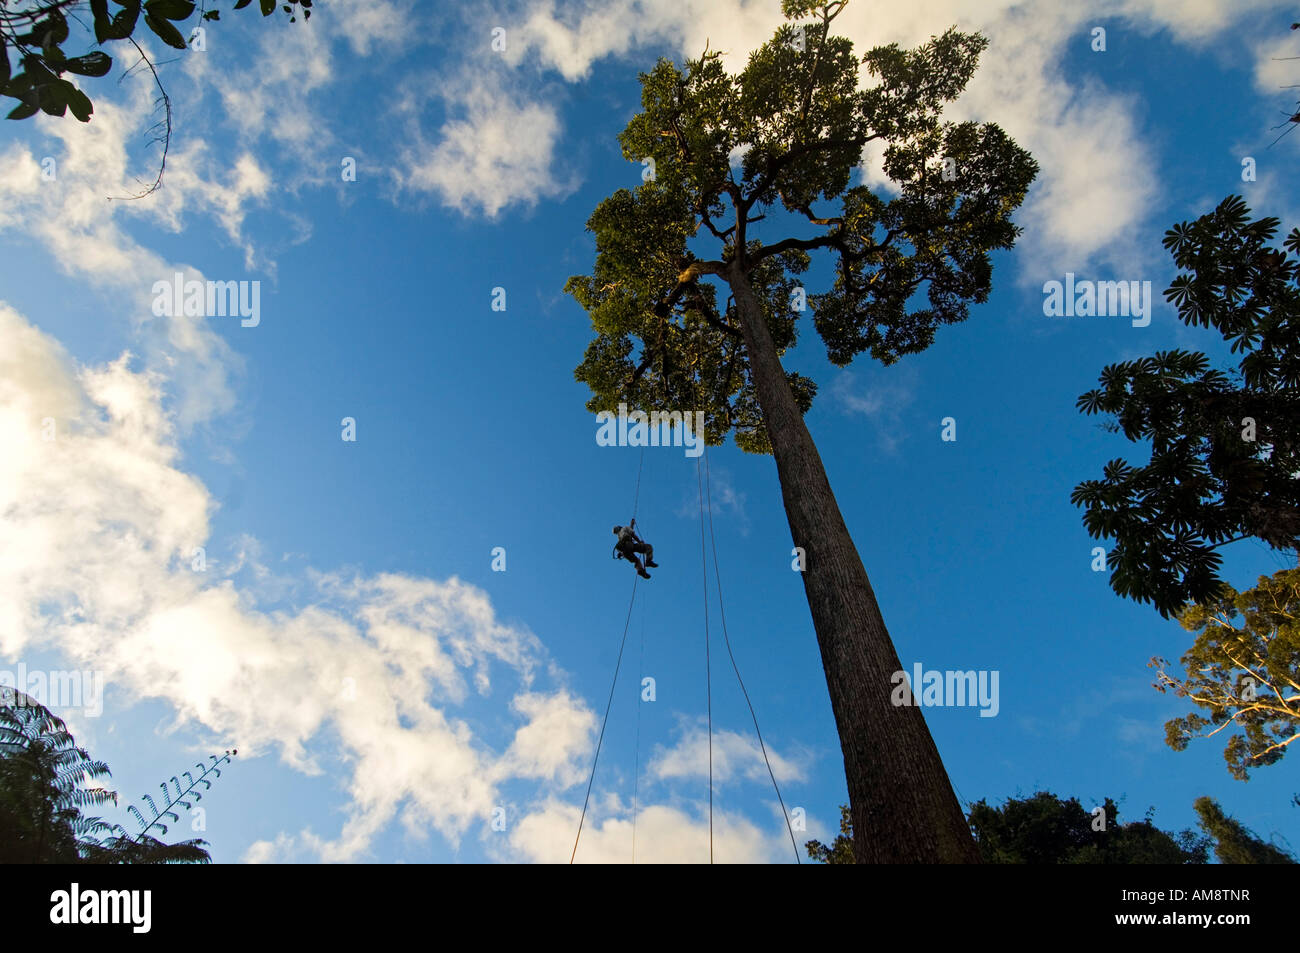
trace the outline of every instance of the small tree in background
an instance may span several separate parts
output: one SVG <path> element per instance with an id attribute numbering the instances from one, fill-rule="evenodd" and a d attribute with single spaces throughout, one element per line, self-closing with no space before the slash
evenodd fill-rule
<path id="1" fill-rule="evenodd" d="M 1222 595 L 1205 605 L 1189 605 L 1178 618 L 1185 629 L 1198 633 L 1194 645 L 1180 659 L 1186 675 L 1171 674 L 1168 660 L 1156 656 L 1150 663 L 1157 671 L 1156 689 L 1192 701 L 1203 713 L 1195 712 L 1166 722 L 1167 744 L 1176 751 L 1183 751 L 1194 737 L 1211 737 L 1226 731 L 1225 759 L 1232 776 L 1247 781 L 1249 770 L 1278 762 L 1300 734 L 1300 567 L 1259 578 L 1256 588 L 1240 593 L 1225 585 Z"/>
<path id="2" fill-rule="evenodd" d="M 1296 864 L 1296 859 L 1281 849 L 1262 840 L 1236 820 L 1226 815 L 1217 803 L 1208 797 L 1201 797 L 1193 804 L 1200 819 L 1200 826 L 1213 838 L 1216 857 L 1222 864 Z"/>
<path id="3" fill-rule="evenodd" d="M 806 842 L 805 847 L 809 857 L 816 862 L 832 864 L 851 864 L 855 862 L 853 851 L 853 835 L 851 811 L 848 805 L 841 805 L 840 833 L 829 847 L 814 839 Z"/>

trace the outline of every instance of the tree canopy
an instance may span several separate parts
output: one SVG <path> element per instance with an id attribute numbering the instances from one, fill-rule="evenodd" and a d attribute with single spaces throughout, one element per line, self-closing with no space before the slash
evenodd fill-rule
<path id="1" fill-rule="evenodd" d="M 1289 853 L 1265 841 L 1223 811 L 1219 804 L 1209 797 L 1198 798 L 1194 804 L 1202 834 L 1187 829 L 1173 834 L 1155 827 L 1152 808 L 1142 820 L 1119 824 L 1119 808 L 1114 800 L 1106 797 L 1101 806 L 1106 821 L 1103 828 L 1099 813 L 1086 810 L 1077 798 L 1064 799 L 1044 790 L 1026 798 L 1009 798 L 997 807 L 982 799 L 970 806 L 968 820 L 986 863 L 1028 864 L 1207 864 L 1212 849 L 1220 863 L 1297 863 Z M 841 832 L 829 846 L 812 839 L 804 845 L 811 860 L 831 864 L 854 863 L 852 819 L 846 804 L 841 806 Z"/>
<path id="2" fill-rule="evenodd" d="M 911 51 L 891 43 L 856 57 L 851 40 L 830 32 L 843 3 L 785 2 L 788 19 L 816 13 L 813 24 L 788 23 L 751 56 L 743 72 L 729 76 L 715 50 L 679 67 L 665 58 L 642 77 L 642 108 L 619 137 L 625 159 L 642 165 L 644 182 L 634 190 L 620 189 L 601 203 L 587 223 L 597 242 L 594 274 L 570 278 L 565 288 L 589 313 L 597 334 L 575 374 L 593 390 L 588 410 L 610 410 L 622 402 L 641 409 L 704 409 L 709 443 L 718 444 L 729 431 L 747 452 L 771 452 L 733 295 L 720 308 L 714 286 L 696 280 L 741 260 L 778 355 L 794 346 L 810 252 L 827 252 L 837 269 L 830 289 L 805 297 L 831 361 L 844 366 L 864 351 L 886 364 L 928 347 L 938 326 L 965 320 L 971 304 L 986 301 L 991 284 L 991 250 L 1010 248 L 1019 230 L 1009 219 L 1023 199 L 1038 167 L 997 125 L 942 121 L 940 112 L 965 89 L 988 42 L 982 36 L 952 29 Z M 867 143 L 883 149 L 884 168 L 900 192 L 889 200 L 850 180 Z M 789 371 L 785 376 L 801 410 L 807 412 L 817 389 L 814 381 Z M 877 86 L 858 89 L 859 65 L 877 80 Z"/>
<path id="3" fill-rule="evenodd" d="M 1116 540 L 1108 559 L 1114 592 L 1153 605 L 1166 618 L 1190 602 L 1213 600 L 1222 591 L 1220 546 L 1250 536 L 1277 550 L 1294 551 L 1300 546 L 1300 290 L 1300 228 L 1293 228 L 1278 248 L 1272 246 L 1280 224 L 1277 218 L 1250 219 L 1250 210 L 1240 197 L 1229 196 L 1211 213 L 1169 229 L 1163 242 L 1181 271 L 1165 293 L 1185 325 L 1216 329 L 1240 357 L 1235 368 L 1213 370 L 1206 354 L 1175 349 L 1105 367 L 1098 387 L 1077 399 L 1082 413 L 1108 415 L 1108 428 L 1135 442 L 1150 442 L 1151 454 L 1145 466 L 1115 458 L 1105 465 L 1102 479 L 1081 482 L 1070 500 L 1084 510 L 1083 523 L 1091 536 Z"/>
<path id="4" fill-rule="evenodd" d="M 809 858 L 817 862 L 831 864 L 854 864 L 852 816 L 849 806 L 845 804 L 840 806 L 840 832 L 829 846 L 814 839 L 807 841 L 805 847 Z"/>
<path id="5" fill-rule="evenodd" d="M 1174 834 L 1154 826 L 1151 812 L 1141 820 L 1120 824 L 1118 804 L 1110 798 L 1105 798 L 1098 813 L 1085 809 L 1077 798 L 1063 799 L 1045 791 L 1023 798 L 1009 798 L 1001 806 L 991 806 L 983 799 L 970 806 L 969 818 L 974 835 L 986 862 L 1025 864 L 1199 864 L 1207 862 L 1210 840 L 1187 830 Z"/>

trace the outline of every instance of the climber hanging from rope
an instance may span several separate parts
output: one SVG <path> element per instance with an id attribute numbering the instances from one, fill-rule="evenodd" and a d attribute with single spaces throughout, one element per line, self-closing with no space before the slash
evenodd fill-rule
<path id="1" fill-rule="evenodd" d="M 636 522 L 634 517 L 629 526 L 613 526 L 613 532 L 618 538 L 613 551 L 614 558 L 626 559 L 633 563 L 639 576 L 646 579 L 650 578 L 645 568 L 657 568 L 658 564 L 653 561 L 653 547 L 641 539 L 635 530 Z M 645 554 L 644 567 L 638 554 Z"/>

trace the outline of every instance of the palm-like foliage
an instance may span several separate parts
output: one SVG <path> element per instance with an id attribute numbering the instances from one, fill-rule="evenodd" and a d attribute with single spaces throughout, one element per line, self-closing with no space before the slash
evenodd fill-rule
<path id="1" fill-rule="evenodd" d="M 77 746 L 65 723 L 29 696 L 8 688 L 0 691 L 0 863 L 207 863 L 211 859 L 201 839 L 166 845 L 148 833 L 156 826 L 165 834 L 164 817 L 180 818 L 171 810 L 177 803 L 189 808 L 186 796 L 197 800 L 196 783 L 206 782 L 206 776 L 234 753 L 216 760 L 183 793 L 176 778 L 178 797 L 169 797 L 162 813 L 155 808 L 153 820 L 146 823 L 138 810 L 130 809 L 140 821 L 142 830 L 135 836 L 97 816 L 85 816 L 82 810 L 118 803 L 118 795 L 98 782 L 112 775 L 107 765 Z"/>
<path id="2" fill-rule="evenodd" d="M 1116 540 L 1109 558 L 1112 588 L 1121 595 L 1152 604 L 1164 617 L 1178 613 L 1187 603 L 1214 601 L 1226 591 L 1218 573 L 1222 560 L 1218 548 L 1250 536 L 1279 551 L 1300 549 L 1300 447 L 1296 427 L 1300 412 L 1300 228 L 1293 228 L 1278 248 L 1271 247 L 1281 223 L 1274 217 L 1251 221 L 1249 208 L 1240 197 L 1230 196 L 1208 215 L 1168 230 L 1163 242 L 1181 271 L 1165 293 L 1183 323 L 1218 331 L 1240 359 L 1226 372 L 1211 368 L 1205 353 L 1174 350 L 1104 368 L 1099 387 L 1078 398 L 1080 412 L 1109 417 L 1108 427 L 1135 443 L 1150 442 L 1150 462 L 1140 467 L 1118 458 L 1105 465 L 1102 479 L 1082 481 L 1072 492 L 1071 502 L 1084 509 L 1084 525 L 1092 537 Z"/>
<path id="3" fill-rule="evenodd" d="M 75 862 L 79 857 L 79 841 L 107 833 L 109 826 L 100 819 L 81 816 L 81 809 L 116 801 L 116 794 L 93 783 L 111 774 L 106 764 L 92 759 L 84 749 L 77 747 L 64 722 L 28 696 L 7 690 L 5 704 L 0 705 L 0 860 L 8 863 Z"/>

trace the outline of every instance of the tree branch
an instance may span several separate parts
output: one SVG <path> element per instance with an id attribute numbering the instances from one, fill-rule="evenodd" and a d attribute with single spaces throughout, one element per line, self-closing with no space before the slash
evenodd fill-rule
<path id="1" fill-rule="evenodd" d="M 817 140 L 798 144 L 778 156 L 769 158 L 763 173 L 752 188 L 749 195 L 744 197 L 742 204 L 746 213 L 760 195 L 767 191 L 781 170 L 795 160 L 807 154 L 821 150 L 831 150 L 839 148 L 855 147 L 859 152 L 872 137 L 859 137 L 852 139 Z"/>

